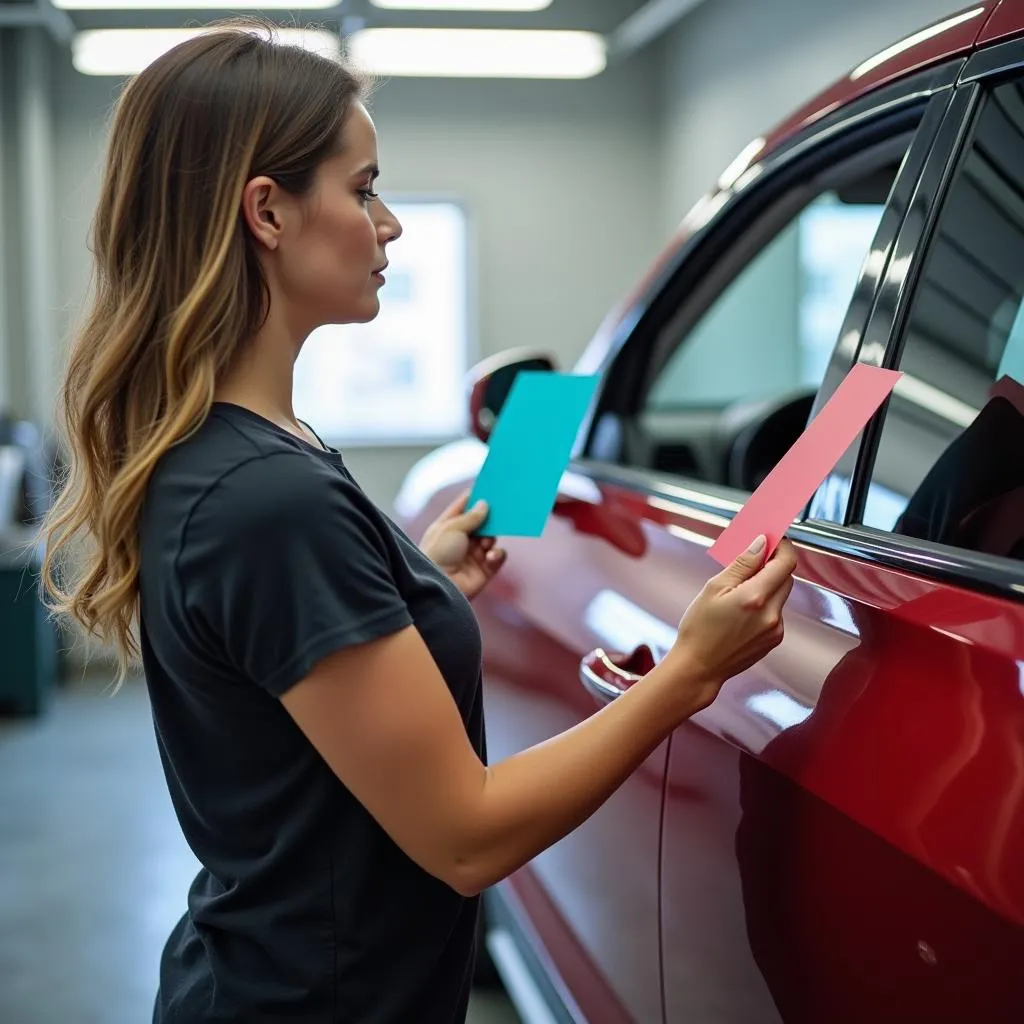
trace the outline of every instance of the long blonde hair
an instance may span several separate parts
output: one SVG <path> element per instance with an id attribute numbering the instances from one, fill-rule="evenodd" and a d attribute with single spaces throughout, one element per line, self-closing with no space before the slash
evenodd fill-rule
<path id="1" fill-rule="evenodd" d="M 270 299 L 253 242 L 239 211 L 244 185 L 255 176 L 267 175 L 293 195 L 310 192 L 318 165 L 339 148 L 347 113 L 365 93 L 365 80 L 340 63 L 297 47 L 279 44 L 265 23 L 244 21 L 196 36 L 152 63 L 126 86 L 115 109 L 91 245 L 95 259 L 92 306 L 71 347 L 58 408 L 68 466 L 54 505 L 42 527 L 45 549 L 43 582 L 53 614 L 71 616 L 92 636 L 116 648 L 122 681 L 140 652 L 137 636 L 140 516 L 149 480 L 161 456 L 199 427 L 209 412 L 218 382 L 265 320 Z"/>

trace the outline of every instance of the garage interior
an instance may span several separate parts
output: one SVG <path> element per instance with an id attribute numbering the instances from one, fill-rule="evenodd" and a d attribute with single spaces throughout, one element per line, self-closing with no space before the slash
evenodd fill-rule
<path id="1" fill-rule="evenodd" d="M 287 26 L 321 26 L 342 35 L 373 27 L 558 29 L 596 33 L 607 45 L 607 67 L 580 79 L 385 74 L 371 101 L 381 145 L 381 193 L 416 210 L 440 202 L 459 212 L 464 250 L 455 294 L 466 314 L 457 337 L 444 340 L 443 361 L 456 411 L 425 406 L 426 428 L 342 425 L 327 432 L 370 497 L 389 510 L 411 466 L 439 444 L 465 431 L 461 381 L 473 363 L 508 349 L 527 347 L 553 353 L 562 368 L 572 368 L 608 311 L 636 285 L 687 212 L 749 143 L 849 69 L 902 36 L 951 13 L 949 0 L 858 0 L 555 0 L 540 11 L 407 11 L 361 0 L 346 0 L 334 8 L 264 12 Z M 0 676 L 30 675 L 34 689 L 26 706 L 0 708 L 0 1020 L 8 1024 L 133 1024 L 150 1018 L 160 949 L 181 911 L 196 865 L 175 821 L 159 765 L 144 684 L 135 678 L 113 695 L 110 653 L 66 632 L 51 641 L 39 610 L 20 601 L 31 528 L 23 523 L 22 463 L 9 472 L 0 457 L 0 580 Z M 88 228 L 96 198 L 108 116 L 124 76 L 78 71 L 73 55 L 76 37 L 97 29 L 199 26 L 233 10 L 163 9 L 157 0 L 141 9 L 68 9 L 52 0 L 0 0 L 0 451 L 51 435 L 64 354 L 89 288 Z M 520 1018 L 499 986 L 474 996 L 471 1024 L 512 1024 Z M 317 393 L 309 401 L 331 404 L 331 394 Z M 745 329 L 762 330 L 755 315 Z"/>

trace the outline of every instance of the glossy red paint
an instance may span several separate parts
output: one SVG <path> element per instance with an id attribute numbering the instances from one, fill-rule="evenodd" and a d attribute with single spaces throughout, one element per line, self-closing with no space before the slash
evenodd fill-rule
<path id="1" fill-rule="evenodd" d="M 988 44 L 1024 34 L 1024 2 L 1020 0 L 1001 0 L 997 8 L 992 14 L 979 39 L 979 44 Z"/>
<path id="2" fill-rule="evenodd" d="M 1024 650 L 1024 607 L 803 548 L 783 646 L 755 669 L 730 682 L 716 702 L 673 734 L 667 780 L 662 882 L 663 945 L 667 1021 L 776 1022 L 1016 1021 L 1024 1018 L 1024 998 L 1013 966 L 1024 954 L 1024 884 L 1016 868 L 1024 852 L 1024 697 L 1019 657 Z M 716 568 L 706 554 L 707 538 L 718 531 L 680 506 L 648 517 L 666 537 L 650 544 L 660 555 L 637 568 L 651 588 L 641 609 L 668 624 Z M 999 947 L 979 970 L 978 943 Z M 618 504 L 631 497 L 605 489 L 604 499 Z"/>
<path id="3" fill-rule="evenodd" d="M 603 536 L 615 536 L 616 510 L 589 498 L 597 513 L 592 520 L 579 514 L 580 498 L 571 486 L 565 497 L 574 513 L 553 515 L 541 540 L 509 538 L 506 589 L 489 589 L 475 603 L 486 642 L 485 689 L 489 757 L 499 760 L 575 726 L 598 710 L 599 702 L 580 680 L 581 661 L 597 646 L 617 647 L 614 629 L 624 577 L 632 576 L 636 592 L 643 591 L 647 582 L 630 572 L 642 547 L 607 542 Z M 661 1019 L 659 911 L 659 866 L 662 790 L 668 744 L 662 744 L 612 798 L 580 827 L 521 870 L 522 884 L 540 889 L 557 913 L 532 921 L 549 956 L 588 1020 L 611 1024 Z M 593 968 L 587 973 L 578 972 L 578 949 L 566 947 L 560 936 L 567 928 Z M 595 1002 L 596 978 L 615 995 Z"/>
<path id="4" fill-rule="evenodd" d="M 553 962 L 546 965 L 556 980 L 560 998 L 566 1003 L 572 1015 L 582 1021 L 599 1020 L 614 1024 L 631 1024 L 632 1019 L 615 994 L 604 982 L 602 976 L 544 889 L 530 872 L 523 871 L 500 883 L 505 902 L 515 916 L 520 929 L 534 936 L 537 954 L 546 959 L 545 946 L 539 940 L 539 935 L 545 935 L 549 944 L 559 952 L 557 969 Z"/>
<path id="5" fill-rule="evenodd" d="M 590 1024 L 664 1020 L 668 1024 L 821 1024 L 983 1021 L 992 1024 L 1024 1020 L 1024 992 L 1016 978 L 1024 955 L 1024 711 L 1024 606 L 801 547 L 797 584 L 787 610 L 787 641 L 758 667 L 730 682 L 714 705 L 683 725 L 590 822 L 509 880 L 552 970 Z M 509 540 L 509 566 L 477 606 L 486 641 L 485 675 L 490 755 L 497 760 L 570 727 L 599 706 L 579 680 L 580 662 L 596 647 L 627 655 L 645 643 L 663 651 L 684 608 L 717 568 L 706 552 L 723 525 L 677 504 L 572 475 L 542 542 Z M 420 529 L 471 476 L 451 467 L 413 527 Z M 629 524 L 643 543 L 620 544 L 617 524 Z M 663 963 L 665 1016 L 659 1012 L 658 963 Z M 629 679 L 608 670 L 606 679 L 628 686 Z"/>

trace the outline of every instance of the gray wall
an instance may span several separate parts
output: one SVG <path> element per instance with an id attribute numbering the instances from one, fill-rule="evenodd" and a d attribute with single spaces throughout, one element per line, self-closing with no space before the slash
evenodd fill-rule
<path id="1" fill-rule="evenodd" d="M 474 356 L 528 344 L 551 350 L 567 365 L 574 361 L 607 310 L 633 284 L 667 234 L 657 215 L 658 134 L 655 67 L 638 59 L 586 82 L 395 80 L 384 83 L 371 100 L 378 129 L 384 194 L 444 192 L 462 198 L 470 211 L 478 252 Z M 57 207 L 59 244 L 58 289 L 63 300 L 65 332 L 73 322 L 88 286 L 89 262 L 85 241 L 98 186 L 106 119 L 118 84 L 109 79 L 82 77 L 62 58 L 56 65 Z M 405 473 L 423 450 L 373 447 L 348 451 L 349 463 L 368 491 L 378 501 L 389 505 Z"/>

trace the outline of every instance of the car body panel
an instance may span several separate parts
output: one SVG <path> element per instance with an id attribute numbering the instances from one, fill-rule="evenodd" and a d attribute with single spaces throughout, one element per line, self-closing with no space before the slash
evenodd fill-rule
<path id="1" fill-rule="evenodd" d="M 1024 33 L 1024 2 L 1020 0 L 1001 0 L 989 18 L 978 40 L 978 45 L 983 46 L 1004 40 Z"/>
<path id="2" fill-rule="evenodd" d="M 668 747 L 664 742 L 606 803 L 574 831 L 522 868 L 518 894 L 528 907 L 538 889 L 557 912 L 558 918 L 531 916 L 534 925 L 586 1019 L 618 1024 L 634 1020 L 657 1020 L 661 1017 L 659 906 L 659 875 L 662 788 Z M 575 519 L 555 513 L 540 540 L 508 538 L 508 577 L 477 599 L 477 614 L 487 641 L 485 710 L 488 719 L 488 756 L 500 760 L 576 726 L 596 711 L 595 700 L 580 683 L 580 662 L 594 647 L 609 643 L 600 631 L 610 588 L 622 588 L 621 579 L 630 577 L 634 591 L 646 589 L 646 581 L 635 570 L 634 556 L 600 537 L 577 529 Z M 593 967 L 578 979 L 561 967 L 578 959 L 553 939 L 567 926 Z M 600 995 L 599 979 L 612 992 Z M 562 500 L 579 502 L 569 491 Z"/>
<path id="3" fill-rule="evenodd" d="M 581 477 L 567 474 L 561 498 L 570 511 L 553 515 L 542 539 L 512 538 L 503 541 L 509 559 L 499 578 L 474 602 L 487 647 L 485 662 L 485 707 L 489 760 L 499 761 L 577 725 L 597 710 L 595 699 L 580 683 L 580 661 L 595 647 L 616 637 L 601 633 L 617 609 L 608 605 L 609 588 L 646 589 L 646 581 L 635 571 L 638 530 L 624 530 L 630 539 L 608 543 L 616 526 L 586 520 L 586 510 L 600 501 L 598 489 Z M 566 989 L 585 1020 L 614 1024 L 661 1019 L 659 872 L 662 786 L 667 760 L 667 743 L 663 743 L 602 808 L 563 840 L 544 852 L 509 881 Z M 411 530 L 421 530 L 472 478 L 478 456 L 466 445 L 462 470 L 453 459 L 446 464 L 447 485 L 415 515 L 408 487 L 399 502 L 412 515 Z"/>
<path id="4" fill-rule="evenodd" d="M 689 1024 L 937 1021 L 1012 1021 L 1024 1019 L 1024 995 L 1015 966 L 1024 954 L 1024 886 L 1016 869 L 1024 852 L 1024 712 L 1019 655 L 1024 649 L 1024 608 L 1015 603 L 956 590 L 801 545 L 798 581 L 787 610 L 787 641 L 760 665 L 727 684 L 717 701 L 673 735 L 667 785 L 663 859 L 663 929 L 667 1022 Z M 694 554 L 668 551 L 657 570 L 673 577 Z M 978 945 L 998 946 L 981 964 Z"/>

